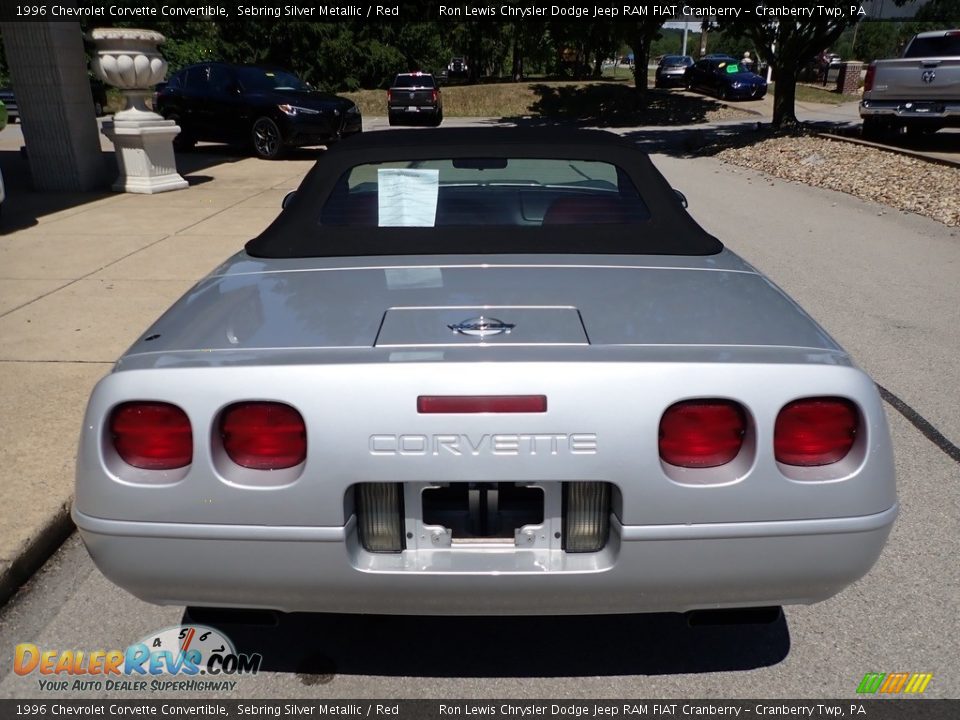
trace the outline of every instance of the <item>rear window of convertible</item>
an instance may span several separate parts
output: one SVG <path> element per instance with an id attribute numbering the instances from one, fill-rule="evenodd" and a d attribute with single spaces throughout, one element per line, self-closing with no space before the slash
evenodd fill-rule
<path id="1" fill-rule="evenodd" d="M 651 219 L 649 209 L 626 173 L 613 164 L 599 161 L 525 158 L 457 158 L 383 162 L 357 165 L 343 173 L 321 209 L 319 225 L 329 227 L 384 227 L 497 226 L 517 227 L 554 225 L 641 224 Z"/>

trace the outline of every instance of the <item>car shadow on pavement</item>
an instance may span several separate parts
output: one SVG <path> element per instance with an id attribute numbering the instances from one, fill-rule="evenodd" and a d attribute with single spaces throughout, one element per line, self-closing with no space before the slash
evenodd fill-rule
<path id="1" fill-rule="evenodd" d="M 262 654 L 261 670 L 295 674 L 304 685 L 325 684 L 338 675 L 364 675 L 442 677 L 556 677 L 646 675 L 741 671 L 774 665 L 786 658 L 791 645 L 785 616 L 773 607 L 760 624 L 745 623 L 740 612 L 709 618 L 709 625 L 694 624 L 699 616 L 673 613 L 599 616 L 464 617 L 257 613 L 253 616 L 205 613 L 201 608 L 188 611 L 183 621 L 217 626 L 232 639 L 238 652 Z M 245 618 L 260 618 L 260 622 L 237 622 Z"/>
<path id="2" fill-rule="evenodd" d="M 549 125 L 569 123 L 594 127 L 633 127 L 639 125 L 675 126 L 705 122 L 709 113 L 720 109 L 724 106 L 711 98 L 681 94 L 652 88 L 643 95 L 638 95 L 632 85 L 611 83 L 582 86 L 553 86 L 538 84 L 531 86 L 537 97 L 530 107 L 532 117 L 501 119 L 505 121 L 526 125 Z"/>

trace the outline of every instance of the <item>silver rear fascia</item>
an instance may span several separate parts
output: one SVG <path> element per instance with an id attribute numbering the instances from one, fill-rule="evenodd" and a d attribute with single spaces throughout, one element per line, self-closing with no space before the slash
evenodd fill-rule
<path id="1" fill-rule="evenodd" d="M 531 483 L 597 481 L 615 484 L 622 504 L 613 510 L 623 524 L 715 523 L 857 516 L 883 512 L 896 504 L 891 443 L 880 398 L 871 379 L 842 356 L 815 351 L 730 348 L 622 348 L 602 350 L 587 348 L 509 348 L 372 351 L 377 361 L 359 362 L 334 352 L 315 354 L 310 364 L 218 364 L 114 372 L 98 384 L 89 403 L 79 450 L 76 509 L 91 516 L 128 521 L 343 527 L 351 515 L 348 489 L 360 482 L 432 483 L 509 481 Z M 750 431 L 740 458 L 722 468 L 702 472 L 669 467 L 660 461 L 657 442 L 659 418 L 673 402 L 700 397 L 734 399 L 747 409 Z M 846 460 L 804 477 L 777 464 L 772 452 L 775 415 L 788 401 L 811 396 L 838 395 L 855 401 L 864 422 L 857 444 Z M 265 474 L 234 467 L 218 448 L 217 421 L 225 406 L 243 399 L 286 402 L 301 412 L 307 425 L 307 461 L 298 467 Z M 155 481 L 132 472 L 115 455 L 105 427 L 113 406 L 134 399 L 161 400 L 182 406 L 193 424 L 194 452 L 192 465 Z M 548 397 L 548 412 L 498 415 L 422 415 L 417 412 L 417 396 L 465 394 L 542 394 Z"/>

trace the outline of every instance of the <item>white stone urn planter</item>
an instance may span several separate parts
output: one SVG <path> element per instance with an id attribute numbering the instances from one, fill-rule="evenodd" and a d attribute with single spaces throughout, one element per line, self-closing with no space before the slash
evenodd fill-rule
<path id="1" fill-rule="evenodd" d="M 177 173 L 172 140 L 181 130 L 173 121 L 165 120 L 146 106 L 152 87 L 165 79 L 167 64 L 156 47 L 165 40 L 163 35 L 151 30 L 123 28 L 96 28 L 89 35 L 98 50 L 92 62 L 94 74 L 106 83 L 122 90 L 126 99 L 126 107 L 103 125 L 103 132 L 115 146 L 120 175 L 112 187 L 115 191 L 151 194 L 188 187 L 188 183 Z"/>

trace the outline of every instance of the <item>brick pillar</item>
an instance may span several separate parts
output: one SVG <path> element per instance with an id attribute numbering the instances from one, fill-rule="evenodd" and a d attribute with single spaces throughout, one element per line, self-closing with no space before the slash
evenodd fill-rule
<path id="1" fill-rule="evenodd" d="M 849 61 L 841 64 L 837 80 L 837 91 L 844 95 L 856 95 L 859 90 L 859 84 L 863 63 L 858 61 Z"/>
<path id="2" fill-rule="evenodd" d="M 76 22 L 8 22 L 0 24 L 29 160 L 34 189 L 42 191 L 84 191 L 103 188 L 107 179 L 87 70 L 80 25 Z M 74 4 L 68 0 L 63 5 Z"/>

